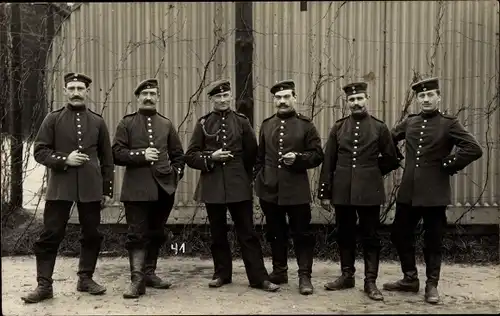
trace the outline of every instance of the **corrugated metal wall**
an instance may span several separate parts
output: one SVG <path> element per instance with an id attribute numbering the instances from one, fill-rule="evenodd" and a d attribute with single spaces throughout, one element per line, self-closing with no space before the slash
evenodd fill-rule
<path id="1" fill-rule="evenodd" d="M 302 112 L 313 117 L 324 141 L 333 122 L 345 113 L 341 87 L 350 81 L 363 80 L 368 82 L 371 96 L 370 109 L 372 114 L 384 120 L 391 127 L 399 120 L 414 73 L 439 76 L 442 80 L 443 108 L 454 114 L 463 108 L 459 115 L 485 147 L 485 156 L 453 179 L 455 205 L 472 204 L 479 200 L 478 207 L 498 207 L 499 175 L 498 146 L 499 127 L 498 92 L 498 5 L 497 1 L 393 2 L 359 2 L 307 2 L 307 11 L 300 11 L 300 2 L 254 2 L 254 87 L 256 133 L 262 120 L 273 112 L 269 87 L 278 80 L 293 78 L 296 82 Z M 212 80 L 222 77 L 234 78 L 234 3 L 140 3 L 94 3 L 81 5 L 63 25 L 55 40 L 49 62 L 50 92 L 56 108 L 63 104 L 61 76 L 67 71 L 85 72 L 94 79 L 91 96 L 96 110 L 102 112 L 112 135 L 120 118 L 136 108 L 132 91 L 138 81 L 155 76 L 161 79 L 163 106 L 160 110 L 178 124 L 186 148 L 196 119 L 209 110 L 203 87 Z M 193 204 L 192 196 L 199 173 L 189 168 L 177 195 L 179 208 L 170 220 L 184 222 L 191 217 Z M 118 167 L 115 192 L 119 193 L 123 171 Z M 322 221 L 332 216 L 315 211 L 315 221 Z M 387 191 L 391 190 L 393 181 L 401 175 L 397 174 L 387 181 Z M 310 173 L 315 188 L 317 169 Z M 410 103 L 410 113 L 418 110 L 414 103 Z M 486 116 L 496 105 L 497 111 Z M 223 37 L 223 41 L 217 46 L 217 39 Z"/>

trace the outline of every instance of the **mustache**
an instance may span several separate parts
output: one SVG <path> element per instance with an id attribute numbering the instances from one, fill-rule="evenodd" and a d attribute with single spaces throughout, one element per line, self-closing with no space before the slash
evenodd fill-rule
<path id="1" fill-rule="evenodd" d="M 154 102 L 150 100 L 146 100 L 142 103 L 147 104 L 155 105 L 154 104 Z"/>
<path id="2" fill-rule="evenodd" d="M 82 100 L 83 102 L 83 97 L 77 96 L 73 97 L 72 96 L 71 100 Z"/>

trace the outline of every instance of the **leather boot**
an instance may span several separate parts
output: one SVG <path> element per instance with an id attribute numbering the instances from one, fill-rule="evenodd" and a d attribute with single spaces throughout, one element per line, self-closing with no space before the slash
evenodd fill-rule
<path id="1" fill-rule="evenodd" d="M 416 266 L 415 256 L 414 252 L 409 252 L 398 249 L 400 247 L 397 247 L 398 254 L 400 259 L 402 271 L 403 271 L 403 279 L 393 282 L 383 284 L 383 289 L 389 291 L 410 292 L 417 293 L 419 290 L 419 285 L 418 272 Z"/>
<path id="2" fill-rule="evenodd" d="M 122 296 L 127 299 L 136 298 L 140 296 L 145 294 L 145 288 L 144 271 L 146 251 L 143 249 L 134 249 L 129 251 L 129 261 L 131 273 L 131 282 L 127 291 Z"/>
<path id="3" fill-rule="evenodd" d="M 439 302 L 440 298 L 439 293 L 437 289 L 437 284 L 432 282 L 427 282 L 425 289 L 425 301 L 428 303 L 432 304 L 436 304 Z"/>
<path id="4" fill-rule="evenodd" d="M 288 267 L 287 263 L 288 257 L 288 241 L 284 242 L 280 242 L 276 240 L 271 241 L 272 257 L 272 262 L 273 270 L 269 276 L 269 282 L 276 284 L 284 284 L 288 283 L 288 273 L 287 275 Z"/>
<path id="5" fill-rule="evenodd" d="M 95 269 L 100 248 L 93 249 L 89 249 L 86 247 L 82 247 L 79 260 L 78 274 L 79 278 L 77 284 L 77 291 L 82 292 L 87 292 L 92 295 L 101 295 L 106 292 L 106 288 L 103 286 L 95 282 L 92 278 Z"/>
<path id="6" fill-rule="evenodd" d="M 387 291 L 411 292 L 416 293 L 419 291 L 419 284 L 418 273 L 416 269 L 412 271 L 407 271 L 403 273 L 404 275 L 403 279 L 383 284 L 383 289 Z"/>
<path id="7" fill-rule="evenodd" d="M 439 280 L 440 275 L 441 263 L 441 253 L 431 253 L 426 249 L 424 249 L 424 257 L 426 265 L 426 275 L 427 277 L 425 291 L 425 302 L 432 304 L 437 304 L 440 299 L 439 294 L 437 288 Z"/>
<path id="8" fill-rule="evenodd" d="M 304 239 L 294 242 L 295 250 L 297 257 L 299 280 L 299 293 L 303 295 L 309 295 L 313 294 L 314 290 L 313 286 L 311 282 L 312 267 L 313 263 L 314 240 L 311 236 L 307 235 L 302 238 Z"/>
<path id="9" fill-rule="evenodd" d="M 52 277 L 56 258 L 56 254 L 50 254 L 48 255 L 40 255 L 36 257 L 37 279 L 38 285 L 35 290 L 29 293 L 21 299 L 26 303 L 37 303 L 49 299 L 53 298 L 53 289 L 52 284 L 53 282 Z"/>
<path id="10" fill-rule="evenodd" d="M 340 251 L 340 257 L 342 274 L 335 281 L 325 284 L 325 289 L 331 291 L 353 288 L 355 285 L 355 278 L 354 280 L 355 269 L 354 265 L 355 261 L 355 249 L 351 249 L 341 248 Z"/>
<path id="11" fill-rule="evenodd" d="M 155 274 L 159 253 L 159 247 L 153 246 L 149 247 L 146 255 L 145 268 L 145 282 L 146 286 L 158 289 L 167 289 L 171 287 L 172 283 L 168 281 L 162 279 Z"/>
<path id="12" fill-rule="evenodd" d="M 365 251 L 364 255 L 365 273 L 364 287 L 364 291 L 370 299 L 377 301 L 383 301 L 384 299 L 382 294 L 376 285 L 376 280 L 378 276 L 379 264 L 379 251 L 380 250 L 376 249 Z"/>

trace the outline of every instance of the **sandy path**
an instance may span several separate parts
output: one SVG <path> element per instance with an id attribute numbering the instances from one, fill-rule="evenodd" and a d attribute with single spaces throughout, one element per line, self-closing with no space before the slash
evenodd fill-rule
<path id="1" fill-rule="evenodd" d="M 20 296 L 32 289 L 35 281 L 35 263 L 33 257 L 2 257 L 2 306 L 4 315 L 112 315 L 203 314 L 274 314 L 378 313 L 498 313 L 500 309 L 500 266 L 479 266 L 445 265 L 443 269 L 440 287 L 443 303 L 437 306 L 432 306 L 423 302 L 423 290 L 417 295 L 384 292 L 385 302 L 372 302 L 362 294 L 363 265 L 357 261 L 356 288 L 340 292 L 325 292 L 322 285 L 333 278 L 338 272 L 338 263 L 316 261 L 313 270 L 313 282 L 316 290 L 314 295 L 306 297 L 297 293 L 296 262 L 290 261 L 290 283 L 282 287 L 280 292 L 270 294 L 248 287 L 243 265 L 240 260 L 234 261 L 233 284 L 217 289 L 208 289 L 207 283 L 212 273 L 212 261 L 187 258 L 172 258 L 160 260 L 159 274 L 164 275 L 169 270 L 175 285 L 171 290 L 149 290 L 146 295 L 139 300 L 124 300 L 121 295 L 128 281 L 128 260 L 124 258 L 103 258 L 99 260 L 96 278 L 109 288 L 105 296 L 94 297 L 75 291 L 77 258 L 59 258 L 54 276 L 55 299 L 40 304 L 26 305 L 21 301 Z M 398 278 L 400 274 L 399 266 L 394 263 L 382 263 L 378 284 Z M 424 266 L 419 266 L 420 275 L 424 275 Z M 270 270 L 270 262 L 266 259 L 266 265 Z"/>

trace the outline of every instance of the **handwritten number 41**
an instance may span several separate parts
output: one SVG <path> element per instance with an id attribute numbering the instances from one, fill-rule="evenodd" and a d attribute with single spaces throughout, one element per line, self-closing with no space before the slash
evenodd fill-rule
<path id="1" fill-rule="evenodd" d="M 180 253 L 184 254 L 185 252 L 185 243 L 180 244 L 180 245 L 177 243 L 172 243 L 171 246 L 171 250 L 175 252 L 173 253 L 176 255 Z"/>

